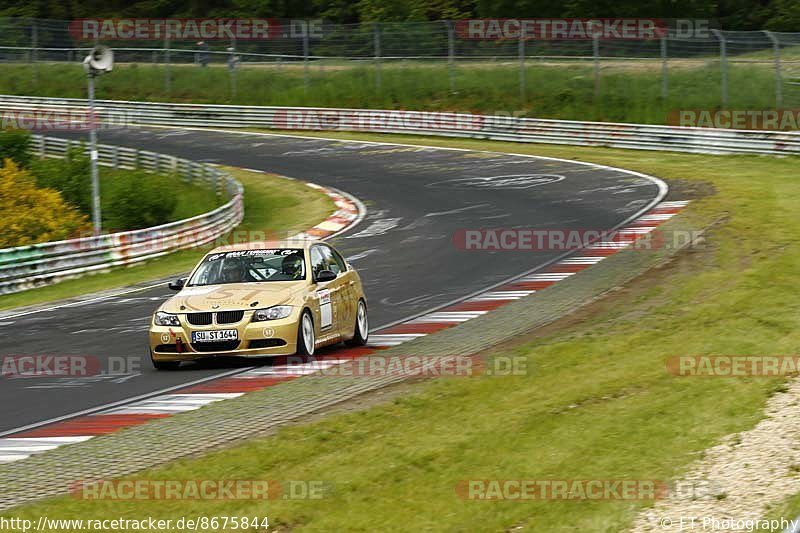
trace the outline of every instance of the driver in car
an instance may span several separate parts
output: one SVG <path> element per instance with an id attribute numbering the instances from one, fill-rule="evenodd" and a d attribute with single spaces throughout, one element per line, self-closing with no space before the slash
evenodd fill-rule
<path id="1" fill-rule="evenodd" d="M 226 258 L 222 266 L 221 278 L 223 283 L 237 283 L 246 281 L 244 278 L 245 270 L 244 266 L 238 259 Z"/>
<path id="2" fill-rule="evenodd" d="M 286 276 L 287 276 L 292 280 L 298 280 L 303 278 L 303 257 L 297 254 L 292 254 L 283 258 L 281 266 L 281 273 Z"/>

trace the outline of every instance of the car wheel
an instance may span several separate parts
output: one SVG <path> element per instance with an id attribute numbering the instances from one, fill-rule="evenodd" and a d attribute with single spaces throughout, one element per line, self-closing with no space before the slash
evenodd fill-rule
<path id="1" fill-rule="evenodd" d="M 174 370 L 178 368 L 181 363 L 178 361 L 158 361 L 153 358 L 152 351 L 150 353 L 151 362 L 156 370 Z"/>
<path id="2" fill-rule="evenodd" d="M 359 300 L 357 308 L 354 337 L 346 343 L 351 346 L 361 346 L 366 345 L 369 333 L 369 325 L 368 321 L 367 308 L 364 300 Z"/>
<path id="3" fill-rule="evenodd" d="M 297 341 L 297 353 L 301 355 L 313 356 L 315 349 L 315 337 L 313 320 L 311 314 L 308 310 L 305 310 L 302 315 L 298 328 Z"/>

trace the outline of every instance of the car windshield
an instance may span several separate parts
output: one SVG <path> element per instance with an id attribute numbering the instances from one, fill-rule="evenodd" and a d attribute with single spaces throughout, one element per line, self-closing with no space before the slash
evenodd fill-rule
<path id="1" fill-rule="evenodd" d="M 303 249 L 257 249 L 216 253 L 206 256 L 189 281 L 187 286 L 196 286 L 235 283 L 278 281 L 293 281 L 305 279 L 305 265 Z"/>

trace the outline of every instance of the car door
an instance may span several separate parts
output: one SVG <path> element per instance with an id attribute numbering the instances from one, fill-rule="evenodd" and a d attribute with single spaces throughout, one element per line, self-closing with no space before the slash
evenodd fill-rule
<path id="1" fill-rule="evenodd" d="M 327 245 L 322 245 L 324 253 L 328 261 L 328 269 L 337 274 L 337 279 L 332 282 L 336 284 L 336 297 L 337 315 L 339 318 L 339 331 L 341 335 L 347 335 L 355 323 L 356 303 L 353 296 L 353 275 L 348 269 L 345 261 L 341 255 L 334 249 Z"/>
<path id="2" fill-rule="evenodd" d="M 339 291 L 341 285 L 338 278 L 326 283 L 318 283 L 313 296 L 318 300 L 319 314 L 314 318 L 318 328 L 318 340 L 325 342 L 339 336 L 340 324 L 338 309 L 340 296 Z M 321 271 L 330 269 L 329 261 L 330 255 L 322 245 L 316 245 L 310 248 L 310 259 L 312 271 L 312 276 L 316 277 Z"/>

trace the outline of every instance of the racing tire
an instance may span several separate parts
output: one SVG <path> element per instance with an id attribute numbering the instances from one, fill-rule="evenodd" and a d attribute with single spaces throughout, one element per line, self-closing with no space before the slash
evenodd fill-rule
<path id="1" fill-rule="evenodd" d="M 298 327 L 297 340 L 297 354 L 307 356 L 313 356 L 315 352 L 315 340 L 314 323 L 310 311 L 306 309 L 302 314 Z"/>
<path id="2" fill-rule="evenodd" d="M 354 334 L 353 338 L 345 342 L 349 346 L 363 346 L 367 344 L 369 333 L 369 327 L 366 303 L 365 303 L 363 299 L 360 299 L 357 306 L 356 321 L 354 329 Z"/>

